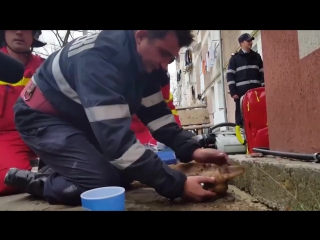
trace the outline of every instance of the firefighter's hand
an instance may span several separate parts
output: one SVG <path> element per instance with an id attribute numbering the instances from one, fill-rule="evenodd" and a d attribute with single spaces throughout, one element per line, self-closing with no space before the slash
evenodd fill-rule
<path id="1" fill-rule="evenodd" d="M 239 96 L 236 94 L 231 97 L 234 99 L 239 99 Z"/>
<path id="2" fill-rule="evenodd" d="M 184 192 L 183 199 L 191 201 L 194 201 L 199 202 L 211 199 L 215 197 L 216 195 L 215 193 L 207 190 L 203 189 L 201 183 L 211 183 L 211 184 L 215 182 L 214 178 L 209 177 L 197 176 L 189 176 L 186 181 L 184 187 Z"/>
<path id="3" fill-rule="evenodd" d="M 201 163 L 211 163 L 219 165 L 222 165 L 226 164 L 230 165 L 230 160 L 228 156 L 225 152 L 213 149 L 205 148 L 198 148 L 200 149 L 196 149 L 193 154 L 193 158 L 196 162 Z"/>

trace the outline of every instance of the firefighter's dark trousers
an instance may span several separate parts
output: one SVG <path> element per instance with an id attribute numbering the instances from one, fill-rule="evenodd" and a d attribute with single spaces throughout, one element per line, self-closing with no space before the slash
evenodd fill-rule
<path id="1" fill-rule="evenodd" d="M 241 108 L 240 103 L 240 99 L 241 98 L 235 100 L 235 120 L 237 125 L 241 125 L 242 127 L 243 122 L 242 124 Z"/>
<path id="2" fill-rule="evenodd" d="M 44 198 L 51 204 L 56 204 L 77 205 L 81 203 L 80 196 L 84 191 L 99 187 L 112 186 L 121 186 L 119 172 L 111 163 L 107 161 L 99 151 L 86 137 L 81 131 L 69 125 L 55 125 L 36 129 L 28 132 L 20 132 L 21 136 L 25 142 L 42 160 L 46 165 L 52 168 L 55 172 L 49 176 L 44 185 Z"/>

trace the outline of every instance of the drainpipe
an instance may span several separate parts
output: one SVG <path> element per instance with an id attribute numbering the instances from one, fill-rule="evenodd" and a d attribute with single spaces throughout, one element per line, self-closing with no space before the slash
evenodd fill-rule
<path id="1" fill-rule="evenodd" d="M 223 65 L 223 56 L 222 45 L 221 30 L 219 30 L 219 40 L 220 56 L 220 68 L 221 74 L 220 72 L 221 78 L 221 80 L 223 92 L 223 101 L 224 113 L 224 117 L 226 123 L 227 121 L 227 112 L 226 103 L 225 86 L 224 72 Z"/>

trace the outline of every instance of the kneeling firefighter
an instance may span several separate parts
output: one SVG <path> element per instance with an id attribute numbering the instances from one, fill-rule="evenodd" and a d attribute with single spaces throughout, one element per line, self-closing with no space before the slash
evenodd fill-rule
<path id="1" fill-rule="evenodd" d="M 0 41 L 1 47 L 0 51 L 23 63 L 24 67 L 24 72 L 23 77 L 19 82 L 12 84 L 5 82 L 5 79 L 0 79 L 0 151 L 1 155 L 0 160 L 0 196 L 13 194 L 19 192 L 16 189 L 5 185 L 3 181 L 5 175 L 10 168 L 15 167 L 20 169 L 31 170 L 30 159 L 37 157 L 35 155 L 23 141 L 20 137 L 19 132 L 15 129 L 13 107 L 21 92 L 27 83 L 28 83 L 38 67 L 43 63 L 44 59 L 36 55 L 32 54 L 34 48 L 44 47 L 46 43 L 40 41 L 41 30 L 0 30 Z"/>
<path id="2" fill-rule="evenodd" d="M 131 130 L 135 133 L 137 139 L 143 144 L 151 144 L 156 145 L 157 141 L 153 138 L 147 126 L 144 125 L 137 116 L 138 115 L 133 115 L 132 118 Z M 175 120 L 180 127 L 181 127 L 181 123 L 176 109 L 175 110 L 175 106 L 173 103 L 173 96 L 171 92 L 170 91 L 170 76 L 168 72 L 167 73 L 168 78 L 164 80 L 165 79 L 159 79 L 161 87 L 161 91 L 164 99 L 167 104 L 168 107 L 171 111 L 174 116 Z M 49 168 L 48 168 L 40 159 L 39 166 L 40 173 L 48 174 L 53 170 Z"/>

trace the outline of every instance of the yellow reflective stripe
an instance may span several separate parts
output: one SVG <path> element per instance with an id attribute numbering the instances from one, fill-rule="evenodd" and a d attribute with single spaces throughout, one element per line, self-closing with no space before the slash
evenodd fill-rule
<path id="1" fill-rule="evenodd" d="M 167 103 L 173 100 L 173 95 L 170 93 L 169 99 L 165 99 L 166 103 Z"/>
<path id="2" fill-rule="evenodd" d="M 257 91 L 255 91 L 255 95 L 256 95 L 257 102 L 260 102 L 260 100 L 257 94 Z"/>
<path id="3" fill-rule="evenodd" d="M 171 110 L 172 114 L 178 116 L 178 114 L 177 110 Z"/>
<path id="4" fill-rule="evenodd" d="M 5 85 L 20 86 L 26 86 L 28 82 L 29 82 L 31 78 L 22 78 L 20 81 L 14 84 L 11 84 L 0 80 L 0 85 Z"/>
<path id="5" fill-rule="evenodd" d="M 170 93 L 169 99 L 165 99 L 166 104 L 167 103 L 173 101 L 173 95 Z M 178 114 L 177 110 L 174 109 L 172 110 L 171 111 L 173 115 L 178 116 Z"/>

